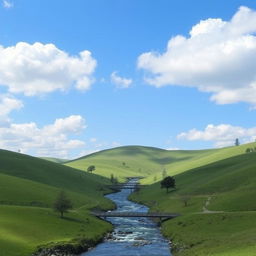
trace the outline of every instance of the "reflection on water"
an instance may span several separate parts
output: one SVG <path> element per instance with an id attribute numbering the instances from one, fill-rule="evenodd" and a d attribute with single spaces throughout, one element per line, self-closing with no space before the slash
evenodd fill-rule
<path id="1" fill-rule="evenodd" d="M 168 241 L 164 239 L 155 223 L 149 219 L 145 218 L 120 218 L 117 217 L 113 218 L 106 218 L 113 224 L 115 228 L 111 236 L 104 241 L 95 248 L 88 252 L 82 254 L 81 256 L 151 256 L 171 256 L 169 249 Z M 116 211 L 120 212 L 123 211 L 146 212 L 148 211 L 148 208 L 142 205 L 131 202 L 127 198 L 130 193 L 130 190 L 123 190 L 120 192 L 116 193 L 105 196 L 110 199 L 116 203 L 117 207 Z"/>

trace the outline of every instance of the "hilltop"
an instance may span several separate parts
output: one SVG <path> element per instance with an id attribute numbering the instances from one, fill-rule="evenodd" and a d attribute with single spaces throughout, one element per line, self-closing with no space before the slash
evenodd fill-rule
<path id="1" fill-rule="evenodd" d="M 96 165 L 95 173 L 109 178 L 112 173 L 119 178 L 124 179 L 125 177 L 138 176 L 146 177 L 141 182 L 145 184 L 151 184 L 161 180 L 163 170 L 166 170 L 168 175 L 176 175 L 185 171 L 224 159 L 234 156 L 244 154 L 247 148 L 254 146 L 250 144 L 246 144 L 238 147 L 230 147 L 218 149 L 196 150 L 166 150 L 152 147 L 134 146 L 129 146 L 121 147 L 105 150 L 88 155 L 65 163 L 65 165 L 85 171 L 89 165 Z"/>

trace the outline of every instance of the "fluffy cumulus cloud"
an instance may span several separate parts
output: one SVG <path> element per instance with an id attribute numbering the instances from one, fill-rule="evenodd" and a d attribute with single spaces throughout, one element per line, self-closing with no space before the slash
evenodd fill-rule
<path id="1" fill-rule="evenodd" d="M 19 124 L 11 123 L 6 127 L 0 126 L 0 148 L 8 149 L 14 151 L 19 151 L 19 150 L 23 153 L 30 154 L 38 156 L 47 156 L 64 157 L 64 158 L 69 156 L 70 151 L 78 149 L 84 146 L 85 144 L 82 140 L 72 139 L 70 137 L 81 132 L 86 127 L 85 121 L 81 116 L 77 115 L 73 115 L 66 118 L 60 119 L 56 119 L 54 123 L 49 125 L 44 126 L 40 128 L 35 122 Z"/>
<path id="2" fill-rule="evenodd" d="M 227 146 L 234 145 L 235 139 L 238 138 L 243 143 L 255 141 L 256 137 L 256 127 L 250 128 L 245 128 L 237 126 L 233 126 L 229 124 L 222 124 L 218 125 L 208 124 L 204 130 L 201 130 L 193 129 L 187 132 L 180 133 L 177 137 L 179 139 L 183 139 L 193 141 L 199 140 L 204 141 L 213 141 L 217 147 L 222 147 Z"/>
<path id="3" fill-rule="evenodd" d="M 60 90 L 64 91 L 74 86 L 79 90 L 85 90 L 89 89 L 93 81 L 92 75 L 96 67 L 96 60 L 91 55 L 89 51 L 81 51 L 78 56 L 71 56 L 67 53 L 59 49 L 53 44 L 46 44 L 38 43 L 30 44 L 23 42 L 18 42 L 15 46 L 7 47 L 0 46 L 0 85 L 6 86 L 11 93 L 22 93 L 28 96 L 30 96 L 52 92 L 56 90 Z"/>
<path id="4" fill-rule="evenodd" d="M 197 88 L 201 91 L 214 93 L 210 99 L 219 104 L 225 104 L 239 102 L 247 102 L 256 105 L 256 67 L 255 63 L 256 59 L 256 12 L 246 7 L 240 7 L 230 21 L 225 21 L 219 18 L 203 20 L 191 28 L 188 38 L 180 35 L 171 38 L 164 53 L 150 52 L 144 53 L 138 57 L 138 67 L 145 70 L 148 74 L 146 80 L 150 84 L 159 87 L 166 85 L 177 85 Z"/>
<path id="5" fill-rule="evenodd" d="M 133 81 L 131 80 L 133 79 L 127 79 L 129 78 L 120 77 L 119 74 L 118 76 L 116 71 L 111 74 L 111 82 L 116 85 L 117 88 L 123 88 L 121 89 L 129 88 L 131 85 Z"/>

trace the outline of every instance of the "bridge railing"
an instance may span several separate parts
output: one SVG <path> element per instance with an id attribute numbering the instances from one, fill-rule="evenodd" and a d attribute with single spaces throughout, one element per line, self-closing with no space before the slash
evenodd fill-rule
<path id="1" fill-rule="evenodd" d="M 105 212 L 96 211 L 92 212 L 92 214 L 98 217 L 105 217 L 103 218 L 110 217 L 141 217 L 158 218 L 174 218 L 180 216 L 180 214 L 176 213 L 171 213 L 147 212 Z"/>

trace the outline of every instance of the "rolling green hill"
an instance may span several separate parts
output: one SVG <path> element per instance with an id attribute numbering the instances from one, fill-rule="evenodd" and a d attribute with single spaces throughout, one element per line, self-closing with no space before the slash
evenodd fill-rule
<path id="1" fill-rule="evenodd" d="M 0 248 L 3 255 L 14 256 L 29 255 L 38 245 L 50 242 L 67 241 L 79 237 L 95 238 L 112 228 L 109 224 L 90 216 L 89 209 L 96 207 L 109 210 L 114 205 L 102 196 L 106 191 L 103 184 L 109 184 L 109 178 L 112 174 L 123 182 L 125 177 L 138 176 L 143 176 L 142 183 L 148 185 L 145 189 L 133 194 L 132 199 L 147 204 L 152 211 L 166 211 L 183 213 L 182 217 L 165 222 L 162 227 L 164 234 L 173 241 L 174 256 L 201 256 L 205 255 L 218 256 L 238 256 L 251 255 L 255 250 L 256 226 L 249 223 L 255 223 L 256 215 L 256 206 L 254 202 L 256 195 L 256 153 L 245 153 L 246 149 L 256 147 L 256 142 L 235 147 L 192 151 L 180 150 L 170 151 L 151 147 L 133 146 L 122 147 L 106 150 L 64 163 L 46 160 L 12 152 L 0 150 Z M 65 190 L 73 204 L 74 208 L 68 215 L 66 219 L 60 219 L 57 213 L 52 211 L 51 206 L 60 190 Z M 177 189 L 169 194 L 159 188 L 164 169 L 167 175 L 174 175 L 177 183 Z M 91 174 L 86 171 L 89 165 L 96 165 L 96 170 Z"/>
<path id="2" fill-rule="evenodd" d="M 131 196 L 133 200 L 147 204 L 151 211 L 176 212 L 183 213 L 182 217 L 164 223 L 162 229 L 164 233 L 173 243 L 173 252 L 175 256 L 202 256 L 206 255 L 219 256 L 253 256 L 256 249 L 256 227 L 255 223 L 256 215 L 256 206 L 255 202 L 256 192 L 256 153 L 245 153 L 247 148 L 255 148 L 256 143 L 217 149 L 189 151 L 181 150 L 171 151 L 154 148 L 134 146 L 122 147 L 103 151 L 66 163 L 68 165 L 85 171 L 88 165 L 96 165 L 96 173 L 108 177 L 112 174 L 121 179 L 128 176 L 143 176 L 142 183 L 150 186 Z M 166 175 L 176 176 L 177 188 L 174 192 L 167 194 L 165 190 L 161 190 L 159 182 L 162 178 L 163 170 L 166 170 Z"/>
<path id="3" fill-rule="evenodd" d="M 134 146 L 129 146 L 125 147 L 121 147 L 102 151 L 65 163 L 65 165 L 82 170 L 86 170 L 89 165 L 95 165 L 96 167 L 95 173 L 109 178 L 111 174 L 113 174 L 120 179 L 124 179 L 125 177 L 140 176 L 146 176 L 160 171 L 159 167 L 162 165 L 162 161 L 168 161 L 163 158 L 169 157 L 168 151 L 160 149 L 148 147 Z"/>
<path id="4" fill-rule="evenodd" d="M 79 171 L 59 164 L 33 157 L 4 150 L 0 150 L 0 238 L 1 255 L 18 256 L 29 255 L 38 245 L 54 241 L 68 241 L 74 238 L 83 236 L 92 238 L 101 235 L 111 229 L 110 225 L 89 215 L 89 209 L 96 207 L 100 207 L 105 210 L 114 207 L 112 203 L 103 197 L 103 194 L 107 192 L 102 185 L 109 183 L 109 181 L 103 177 Z M 67 215 L 68 219 L 60 219 L 57 214 L 51 208 L 56 197 L 60 190 L 64 190 L 73 203 L 73 209 L 71 213 Z M 85 225 L 87 228 L 80 228 Z"/>
<path id="5" fill-rule="evenodd" d="M 196 168 L 192 168 L 180 173 L 175 175 L 176 183 L 176 190 L 168 193 L 160 188 L 160 183 L 158 182 L 132 195 L 131 198 L 136 201 L 145 203 L 150 207 L 151 211 L 157 211 L 178 212 L 184 215 L 176 219 L 165 222 L 163 226 L 163 231 L 166 236 L 173 241 L 174 255 L 182 256 L 191 255 L 204 256 L 202 255 L 227 256 L 242 256 L 246 255 L 253 256 L 256 250 L 256 205 L 255 201 L 256 193 L 256 153 L 246 153 L 234 155 L 238 152 L 244 152 L 247 147 L 255 146 L 255 143 L 237 147 L 222 149 L 218 152 L 214 152 L 212 156 L 207 156 L 208 159 L 216 158 L 217 153 L 222 152 L 218 160 Z M 224 159 L 224 155 L 229 157 Z M 195 161 L 193 159 L 191 167 Z M 205 157 L 202 158 L 205 162 Z M 185 207 L 185 200 L 187 204 Z"/>
<path id="6" fill-rule="evenodd" d="M 138 176 L 146 177 L 141 182 L 145 184 L 151 184 L 162 179 L 162 173 L 165 168 L 168 175 L 175 175 L 186 171 L 192 168 L 200 167 L 201 166 L 234 156 L 244 154 L 247 147 L 254 146 L 250 144 L 246 144 L 238 147 L 229 147 L 220 149 L 198 150 L 178 150 L 170 151 L 151 147 L 133 146 L 120 147 L 102 151 L 65 163 L 65 165 L 85 171 L 89 165 L 95 165 L 96 169 L 94 173 L 107 177 L 110 177 L 111 173 L 119 178 L 124 179 L 125 177 Z"/>

